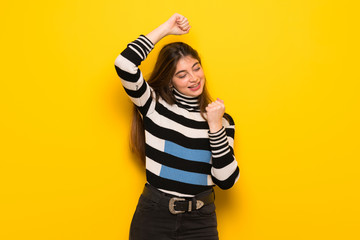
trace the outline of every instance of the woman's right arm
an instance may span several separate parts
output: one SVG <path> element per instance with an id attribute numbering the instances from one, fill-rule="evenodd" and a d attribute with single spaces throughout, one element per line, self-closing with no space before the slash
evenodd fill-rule
<path id="1" fill-rule="evenodd" d="M 152 100 L 150 88 L 144 79 L 141 72 L 138 67 L 151 51 L 154 47 L 154 45 L 164 37 L 168 35 L 179 35 L 188 33 L 190 29 L 189 23 L 186 18 L 179 14 L 174 14 L 171 18 L 154 30 L 145 36 L 142 35 L 134 41 L 128 44 L 126 49 L 115 59 L 115 67 L 118 75 L 121 79 L 121 81 L 126 92 L 129 96 L 132 102 L 136 105 L 143 116 L 147 113 Z"/>
<path id="2" fill-rule="evenodd" d="M 115 60 L 115 67 L 116 71 L 127 94 L 131 100 L 136 106 L 142 115 L 145 116 L 149 109 L 150 105 L 152 101 L 151 92 L 150 88 L 144 79 L 141 72 L 138 67 L 151 51 L 154 47 L 153 43 L 148 39 L 145 36 L 141 35 L 134 41 L 128 44 L 127 46 Z"/>
<path id="3" fill-rule="evenodd" d="M 164 37 L 168 35 L 182 35 L 188 33 L 191 27 L 186 17 L 176 13 L 169 19 L 164 23 L 162 24 L 157 28 L 145 36 L 154 44 L 154 45 Z"/>

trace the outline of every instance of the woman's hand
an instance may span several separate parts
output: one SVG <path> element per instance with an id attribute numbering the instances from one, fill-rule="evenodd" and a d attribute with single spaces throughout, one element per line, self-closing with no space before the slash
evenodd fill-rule
<path id="1" fill-rule="evenodd" d="M 188 33 L 191 27 L 188 22 L 187 18 L 177 13 L 170 17 L 164 24 L 167 27 L 168 31 L 167 35 L 182 35 Z"/>
<path id="2" fill-rule="evenodd" d="M 191 27 L 189 24 L 188 19 L 183 16 L 177 13 L 176 13 L 170 17 L 167 21 L 162 24 L 157 28 L 145 36 L 154 44 L 154 45 L 164 37 L 168 35 L 180 35 L 188 33 Z"/>
<path id="3" fill-rule="evenodd" d="M 211 134 L 212 133 L 219 131 L 222 127 L 222 119 L 225 112 L 225 108 L 224 101 L 218 98 L 217 99 L 217 100 L 208 104 L 209 105 L 205 108 L 206 112 L 207 120 Z"/>

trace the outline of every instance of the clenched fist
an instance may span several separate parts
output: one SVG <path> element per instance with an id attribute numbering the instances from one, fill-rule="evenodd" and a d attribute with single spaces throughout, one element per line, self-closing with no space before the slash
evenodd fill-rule
<path id="1" fill-rule="evenodd" d="M 217 99 L 217 100 L 208 104 L 209 105 L 205 108 L 206 112 L 207 120 L 209 126 L 210 132 L 214 133 L 215 132 L 219 131 L 222 127 L 222 118 L 225 112 L 225 108 L 224 101 L 218 98 Z"/>
<path id="2" fill-rule="evenodd" d="M 168 31 L 167 35 L 180 35 L 188 33 L 191 27 L 189 24 L 188 19 L 185 17 L 177 13 L 176 13 L 173 15 L 164 23 L 167 27 Z"/>
<path id="3" fill-rule="evenodd" d="M 165 22 L 148 34 L 146 36 L 154 45 L 159 41 L 166 36 L 171 35 L 178 35 L 187 34 L 189 31 L 191 27 L 187 18 L 181 15 L 182 14 L 175 13 Z"/>

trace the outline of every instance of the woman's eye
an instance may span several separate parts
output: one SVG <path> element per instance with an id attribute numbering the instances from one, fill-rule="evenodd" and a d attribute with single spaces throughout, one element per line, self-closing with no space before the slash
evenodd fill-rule
<path id="1" fill-rule="evenodd" d="M 195 69 L 193 70 L 195 71 L 199 71 L 200 69 L 200 67 L 199 67 Z"/>
<path id="2" fill-rule="evenodd" d="M 179 76 L 177 77 L 181 78 L 184 78 L 186 75 L 187 74 Z"/>

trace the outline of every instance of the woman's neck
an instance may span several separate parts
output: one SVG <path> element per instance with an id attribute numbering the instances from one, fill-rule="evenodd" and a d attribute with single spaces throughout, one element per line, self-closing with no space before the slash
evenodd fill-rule
<path id="1" fill-rule="evenodd" d="M 188 109 L 199 109 L 199 97 L 194 97 L 185 95 L 181 93 L 177 90 L 174 87 L 173 89 L 173 93 L 176 100 L 178 104 L 179 104 L 184 107 Z"/>

